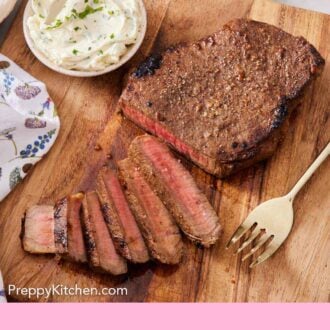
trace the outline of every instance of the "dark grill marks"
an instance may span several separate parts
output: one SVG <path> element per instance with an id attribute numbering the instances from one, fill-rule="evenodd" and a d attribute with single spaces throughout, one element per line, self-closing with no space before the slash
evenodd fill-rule
<path id="1" fill-rule="evenodd" d="M 141 78 L 147 75 L 154 75 L 155 71 L 160 68 L 162 60 L 162 56 L 158 55 L 152 55 L 148 57 L 147 57 L 145 61 L 140 64 L 133 74 L 134 77 Z"/>
<path id="2" fill-rule="evenodd" d="M 137 168 L 132 163 L 129 158 L 118 163 L 122 181 L 127 188 L 126 193 L 132 209 L 140 226 L 152 256 L 156 259 L 163 263 L 170 264 L 176 264 L 180 262 L 182 256 L 183 246 L 179 229 L 174 222 L 172 217 L 162 202 L 151 188 Z"/>
<path id="3" fill-rule="evenodd" d="M 87 253 L 88 251 L 90 265 L 94 268 L 103 272 L 107 272 L 116 275 L 127 273 L 127 265 L 125 260 L 119 255 L 117 253 L 103 216 L 97 193 L 93 191 L 86 193 L 83 203 L 83 222 L 85 235 L 87 243 Z"/>
<path id="4" fill-rule="evenodd" d="M 131 211 L 117 176 L 115 172 L 109 169 L 105 168 L 100 171 L 98 178 L 98 192 L 102 206 L 102 210 L 117 250 L 127 259 L 135 263 L 143 263 L 149 261 L 149 254 L 141 233 L 134 217 Z"/>
<path id="5" fill-rule="evenodd" d="M 279 128 L 282 124 L 287 116 L 288 112 L 288 108 L 286 103 L 285 100 L 283 100 L 280 106 L 276 109 L 274 114 L 275 116 L 275 118 L 273 122 L 271 127 L 274 128 Z"/>

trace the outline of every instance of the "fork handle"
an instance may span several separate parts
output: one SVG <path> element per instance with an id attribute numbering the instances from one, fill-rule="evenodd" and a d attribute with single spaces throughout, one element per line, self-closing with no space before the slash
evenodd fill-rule
<path id="1" fill-rule="evenodd" d="M 289 199 L 292 203 L 296 195 L 310 178 L 313 174 L 327 157 L 330 155 L 330 143 L 327 144 L 327 145 L 321 153 L 317 158 L 311 165 L 307 170 L 305 173 L 299 180 L 293 188 L 286 196 Z"/>

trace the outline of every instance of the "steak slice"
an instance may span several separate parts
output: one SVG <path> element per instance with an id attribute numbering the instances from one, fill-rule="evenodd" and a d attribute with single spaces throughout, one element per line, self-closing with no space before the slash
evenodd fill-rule
<path id="1" fill-rule="evenodd" d="M 67 222 L 67 199 L 63 198 L 56 203 L 54 208 L 54 212 L 55 226 L 54 230 L 55 240 L 55 244 L 57 252 L 61 254 L 66 253 L 68 249 L 68 245 Z"/>
<path id="2" fill-rule="evenodd" d="M 107 224 L 112 236 L 115 245 L 118 251 L 127 259 L 135 263 L 143 263 L 149 261 L 149 254 L 141 233 L 134 217 L 130 209 L 116 173 L 109 168 L 105 168 L 100 171 L 98 178 L 98 193 L 101 201 L 103 213 Z"/>
<path id="3" fill-rule="evenodd" d="M 151 186 L 172 213 L 176 221 L 182 230 L 190 239 L 207 247 L 216 242 L 221 234 L 221 227 L 217 215 L 204 194 L 200 191 L 191 175 L 178 160 L 174 158 L 167 146 L 156 138 L 149 135 L 142 135 L 134 139 L 129 149 L 129 157 L 142 172 Z"/>
<path id="4" fill-rule="evenodd" d="M 120 100 L 121 107 L 125 115 L 139 126 L 162 139 L 206 171 L 219 177 L 223 177 L 272 155 L 288 126 L 288 116 L 305 88 L 321 70 L 324 64 L 324 60 L 314 47 L 301 37 L 295 37 L 271 25 L 245 19 L 238 19 L 228 23 L 217 32 L 195 43 L 173 47 L 166 51 L 160 56 L 149 57 L 131 76 Z"/>
<path id="5" fill-rule="evenodd" d="M 87 242 L 87 251 L 89 255 L 89 260 L 90 264 L 94 269 L 110 273 L 114 275 L 119 275 L 127 272 L 127 265 L 125 260 L 119 255 L 117 253 L 101 211 L 101 207 L 96 191 L 87 192 L 83 201 L 83 222 L 86 240 Z"/>
<path id="6" fill-rule="evenodd" d="M 140 226 L 152 256 L 161 262 L 167 264 L 175 264 L 179 263 L 182 257 L 183 245 L 179 229 L 175 223 L 172 217 L 164 205 L 145 180 L 143 176 L 129 159 L 118 162 L 122 180 L 126 188 L 127 196 L 133 211 Z"/>
<path id="7" fill-rule="evenodd" d="M 23 246 L 24 250 L 31 253 L 36 253 L 40 254 L 49 253 L 54 253 L 58 252 L 58 248 L 55 243 L 55 236 L 54 234 L 55 228 L 54 207 L 47 205 L 36 205 L 31 207 L 26 211 L 25 216 L 23 220 L 22 227 L 22 231 L 23 239 L 22 237 Z"/>
<path id="8" fill-rule="evenodd" d="M 78 194 L 71 195 L 67 197 L 67 220 L 68 242 L 68 251 L 67 256 L 70 260 L 83 263 L 87 262 L 87 257 L 86 250 L 84 242 L 83 233 L 80 216 L 81 216 L 81 208 L 82 202 L 84 198 L 84 194 L 80 193 L 76 193 Z"/>

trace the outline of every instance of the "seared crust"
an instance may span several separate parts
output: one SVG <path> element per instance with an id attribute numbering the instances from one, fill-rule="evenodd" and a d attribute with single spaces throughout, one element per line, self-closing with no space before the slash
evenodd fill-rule
<path id="1" fill-rule="evenodd" d="M 56 203 L 54 209 L 54 215 L 55 225 L 54 229 L 55 243 L 56 248 L 58 252 L 58 253 L 62 254 L 67 252 L 68 248 L 68 244 L 67 223 L 67 209 L 68 205 L 67 202 L 67 198 L 63 198 Z"/>
<path id="2" fill-rule="evenodd" d="M 98 252 L 96 248 L 95 235 L 95 231 L 88 205 L 87 200 L 85 197 L 82 203 L 83 206 L 82 211 L 83 209 L 82 216 L 82 223 L 87 252 L 90 265 L 95 268 L 95 267 L 99 267 L 100 262 L 100 258 Z"/>
<path id="3" fill-rule="evenodd" d="M 125 115 L 147 131 L 160 137 L 208 172 L 221 177 L 268 157 L 274 152 L 279 141 L 285 132 L 285 124 L 292 109 L 292 103 L 301 96 L 304 90 L 323 68 L 324 60 L 314 47 L 301 37 L 295 37 L 271 25 L 244 19 L 239 19 L 228 23 L 218 32 L 195 43 L 173 47 L 162 54 L 160 68 L 154 67 L 152 71 L 138 69 L 131 77 L 121 98 L 120 103 Z"/>
<path id="4" fill-rule="evenodd" d="M 81 213 L 81 207 L 84 196 L 83 192 L 72 195 L 67 196 L 67 221 L 68 229 L 67 227 L 68 235 L 68 252 L 66 256 L 70 260 L 83 263 L 87 262 L 87 257 L 82 228 L 80 217 Z"/>

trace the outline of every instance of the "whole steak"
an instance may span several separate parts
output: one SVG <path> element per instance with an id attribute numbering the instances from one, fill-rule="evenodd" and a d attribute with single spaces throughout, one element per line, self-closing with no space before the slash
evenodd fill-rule
<path id="1" fill-rule="evenodd" d="M 162 139 L 206 171 L 219 177 L 223 177 L 272 155 L 285 131 L 288 115 L 305 88 L 323 67 L 324 61 L 315 48 L 302 37 L 295 37 L 273 26 L 264 23 L 243 19 L 238 19 L 228 23 L 218 32 L 195 43 L 171 48 L 159 56 L 151 56 L 133 72 L 123 93 L 120 102 L 124 114 L 139 126 Z"/>

